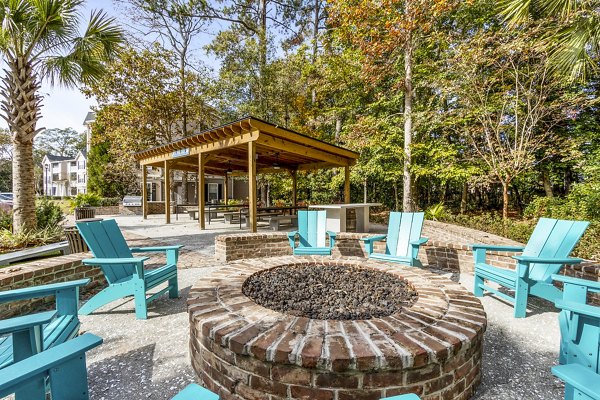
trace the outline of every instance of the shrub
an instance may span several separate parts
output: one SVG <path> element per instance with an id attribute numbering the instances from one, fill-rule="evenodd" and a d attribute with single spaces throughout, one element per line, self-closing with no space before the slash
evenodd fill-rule
<path id="1" fill-rule="evenodd" d="M 439 221 L 445 218 L 447 214 L 447 210 L 444 204 L 443 203 L 440 203 L 433 205 L 426 209 L 425 212 L 425 218 L 430 220 Z"/>
<path id="2" fill-rule="evenodd" d="M 38 229 L 30 231 L 25 231 L 15 234 L 14 234 L 9 230 L 0 230 L 0 251 L 2 253 L 28 247 L 39 246 L 60 241 L 63 237 L 64 232 L 61 226 L 57 225 L 53 226 L 49 226 L 43 229 Z"/>
<path id="3" fill-rule="evenodd" d="M 5 230 L 12 231 L 12 212 L 8 212 L 1 210 L 0 211 L 0 230 Z"/>
<path id="4" fill-rule="evenodd" d="M 36 203 L 36 214 L 37 226 L 38 230 L 43 230 L 50 227 L 55 227 L 59 226 L 64 219 L 64 215 L 59 205 L 53 201 L 43 198 L 45 199 L 39 199 Z"/>
<path id="5" fill-rule="evenodd" d="M 116 197 L 104 197 L 100 199 L 99 204 L 100 207 L 117 206 L 118 206 L 121 200 L 120 198 Z"/>
<path id="6" fill-rule="evenodd" d="M 101 202 L 101 197 L 93 193 L 79 193 L 76 197 L 71 200 L 71 208 L 73 209 L 77 207 L 81 207 L 88 206 L 96 207 L 100 206 Z"/>

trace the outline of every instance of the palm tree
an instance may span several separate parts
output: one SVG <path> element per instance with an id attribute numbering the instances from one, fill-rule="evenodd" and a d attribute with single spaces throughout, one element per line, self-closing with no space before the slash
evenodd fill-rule
<path id="1" fill-rule="evenodd" d="M 502 0 L 500 4 L 500 9 L 510 27 L 525 22 L 530 18 L 551 17 L 557 25 L 555 33 L 548 38 L 551 51 L 550 61 L 558 72 L 569 75 L 572 79 L 585 77 L 588 72 L 596 68 L 597 58 L 600 52 L 600 8 L 597 0 Z"/>
<path id="2" fill-rule="evenodd" d="M 14 194 L 13 223 L 15 232 L 32 229 L 36 227 L 35 210 L 35 192 L 33 152 L 33 138 L 45 128 L 37 127 L 43 99 L 39 92 L 42 80 L 48 80 L 50 84 L 71 87 L 96 80 L 105 72 L 105 63 L 117 55 L 123 41 L 123 32 L 103 11 L 93 11 L 83 33 L 79 32 L 82 22 L 81 9 L 83 0 L 0 0 L 0 52 L 4 68 L 1 78 L 0 94 L 3 98 L 0 104 L 1 116 L 7 121 L 12 138 L 13 150 L 13 190 Z"/>

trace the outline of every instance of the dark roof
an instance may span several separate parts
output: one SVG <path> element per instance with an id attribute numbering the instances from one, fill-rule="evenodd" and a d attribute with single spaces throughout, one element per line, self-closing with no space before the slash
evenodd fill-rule
<path id="1" fill-rule="evenodd" d="M 49 154 L 46 154 L 46 156 L 50 162 L 54 162 L 65 161 L 74 160 L 74 157 L 65 156 L 61 156 Z"/>
<path id="2" fill-rule="evenodd" d="M 88 112 L 83 122 L 83 125 L 86 125 L 90 123 L 95 121 L 96 113 L 91 111 L 89 112 Z"/>

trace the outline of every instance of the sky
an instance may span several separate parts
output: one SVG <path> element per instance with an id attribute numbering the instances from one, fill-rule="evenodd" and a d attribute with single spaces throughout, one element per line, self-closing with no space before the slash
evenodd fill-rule
<path id="1" fill-rule="evenodd" d="M 41 93 L 44 98 L 41 111 L 42 117 L 38 123 L 38 128 L 41 127 L 49 129 L 54 128 L 66 128 L 70 127 L 81 133 L 84 129 L 83 122 L 88 111 L 97 104 L 94 99 L 88 99 L 77 89 L 67 89 L 60 87 L 52 87 L 46 82 L 42 83 Z M 116 18 L 120 24 L 126 25 L 128 21 L 122 13 L 122 7 L 115 4 L 113 0 L 87 0 L 85 4 L 84 16 L 89 17 L 91 10 L 103 9 L 108 15 Z M 203 38 L 202 42 L 197 47 L 209 42 L 212 38 L 208 36 Z M 4 120 L 0 118 L 0 127 L 4 129 L 8 127 Z M 214 63 L 210 60 L 209 65 Z"/>

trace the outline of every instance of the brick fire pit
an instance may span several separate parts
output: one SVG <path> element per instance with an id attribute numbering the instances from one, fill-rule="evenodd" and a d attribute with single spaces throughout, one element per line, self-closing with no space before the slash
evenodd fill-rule
<path id="1" fill-rule="evenodd" d="M 207 387 L 226 399 L 338 399 L 375 399 L 410 392 L 419 394 L 424 399 L 469 399 L 480 380 L 482 339 L 486 324 L 486 316 L 479 301 L 458 284 L 426 270 L 370 261 L 360 258 L 300 257 L 274 257 L 232 262 L 223 266 L 211 276 L 196 283 L 191 289 L 188 300 L 190 319 L 190 349 L 193 368 Z M 373 269 L 395 275 L 407 281 L 418 294 L 416 302 L 389 316 L 362 320 L 318 320 L 284 314 L 260 306 L 242 293 L 242 287 L 247 278 L 256 272 L 277 267 L 299 265 L 336 265 Z"/>

